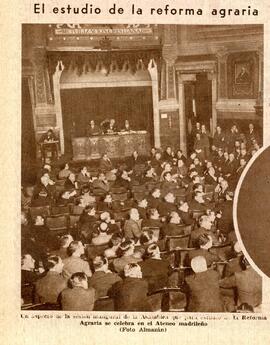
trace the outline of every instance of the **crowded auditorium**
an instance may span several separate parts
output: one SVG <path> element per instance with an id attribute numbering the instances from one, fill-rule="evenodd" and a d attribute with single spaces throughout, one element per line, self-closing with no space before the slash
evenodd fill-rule
<path id="1" fill-rule="evenodd" d="M 26 310 L 157 312 L 260 312 L 262 304 L 262 280 L 245 256 L 236 236 L 233 219 L 233 201 L 238 182 L 249 160 L 262 147 L 263 51 L 263 27 L 259 25 L 226 25 L 212 26 L 158 25 L 24 24 L 22 28 L 21 193 L 21 309 Z"/>

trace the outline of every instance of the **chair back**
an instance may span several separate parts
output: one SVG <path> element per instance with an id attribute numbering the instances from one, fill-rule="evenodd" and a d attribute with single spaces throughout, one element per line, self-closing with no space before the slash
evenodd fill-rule
<path id="1" fill-rule="evenodd" d="M 79 221 L 80 217 L 80 215 L 75 215 L 71 214 L 73 215 L 69 215 L 69 227 L 71 228 L 75 228 L 77 225 Z"/>
<path id="2" fill-rule="evenodd" d="M 132 189 L 132 193 L 141 192 L 146 192 L 146 186 L 144 185 L 133 185 L 131 191 Z"/>
<path id="3" fill-rule="evenodd" d="M 50 206 L 39 206 L 41 207 L 35 206 L 37 207 L 30 207 L 29 210 L 31 218 L 34 219 L 38 216 L 46 217 L 50 215 Z"/>
<path id="4" fill-rule="evenodd" d="M 83 212 L 84 208 L 78 205 L 73 205 L 71 208 L 71 213 L 74 215 L 81 215 Z"/>
<path id="5" fill-rule="evenodd" d="M 183 226 L 184 234 L 186 235 L 190 235 L 193 228 L 193 224 L 189 224 L 191 225 L 185 225 Z"/>
<path id="6" fill-rule="evenodd" d="M 128 194 L 127 192 L 124 192 L 120 193 L 112 193 L 112 197 L 113 201 L 126 201 L 128 198 Z"/>
<path id="7" fill-rule="evenodd" d="M 101 297 L 96 300 L 94 306 L 94 311 L 114 311 L 114 299 L 108 296 L 103 296 L 105 297 Z"/>
<path id="8" fill-rule="evenodd" d="M 59 215 L 69 215 L 70 211 L 70 206 L 68 205 L 64 205 L 66 206 L 52 206 L 51 209 L 51 214 L 52 216 Z"/>
<path id="9" fill-rule="evenodd" d="M 159 227 L 143 227 L 142 230 L 142 232 L 153 233 L 153 236 L 158 239 L 159 239 L 160 229 Z"/>
<path id="10" fill-rule="evenodd" d="M 196 222 L 201 216 L 205 214 L 205 211 L 201 210 L 192 210 L 192 216 L 194 220 L 195 218 Z"/>
<path id="11" fill-rule="evenodd" d="M 166 246 L 167 250 L 172 250 L 179 249 L 188 248 L 190 237 L 190 235 L 180 235 L 178 236 L 166 236 Z"/>
<path id="12" fill-rule="evenodd" d="M 55 186 L 64 186 L 65 185 L 65 181 L 67 180 L 63 179 L 57 179 L 55 182 Z"/>
<path id="13" fill-rule="evenodd" d="M 145 185 L 149 192 L 150 192 L 156 188 L 160 188 L 161 183 L 160 182 L 156 182 L 152 181 L 154 182 L 147 182 Z"/>
<path id="14" fill-rule="evenodd" d="M 46 218 L 46 224 L 50 231 L 52 231 L 64 233 L 68 230 L 68 217 L 65 215 L 61 215 L 57 216 L 51 216 Z"/>
<path id="15" fill-rule="evenodd" d="M 213 268 L 217 271 L 219 275 L 219 279 L 220 279 L 224 278 L 225 268 L 226 270 L 227 261 L 217 261 L 212 264 Z"/>

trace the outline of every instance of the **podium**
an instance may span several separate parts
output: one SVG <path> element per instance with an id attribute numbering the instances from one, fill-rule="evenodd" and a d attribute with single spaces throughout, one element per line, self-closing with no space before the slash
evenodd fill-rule
<path id="1" fill-rule="evenodd" d="M 48 159 L 52 160 L 53 159 L 58 159 L 59 157 L 59 142 L 58 140 L 54 141 L 48 141 L 42 142 L 40 143 L 41 149 L 41 153 L 42 159 L 44 162 Z"/>

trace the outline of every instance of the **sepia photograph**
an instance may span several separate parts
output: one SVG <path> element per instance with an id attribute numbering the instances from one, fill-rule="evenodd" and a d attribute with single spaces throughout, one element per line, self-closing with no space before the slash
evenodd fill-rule
<path id="1" fill-rule="evenodd" d="M 237 240 L 233 219 L 233 201 L 238 182 L 249 161 L 263 145 L 264 26 L 256 24 L 241 25 L 110 24 L 21 24 L 21 287 L 21 309 L 25 311 L 42 310 L 105 312 L 262 313 L 262 279 L 243 252 L 242 244 Z M 238 208 L 245 209 L 248 197 L 243 197 Z M 249 226 L 243 221 L 241 233 Z"/>

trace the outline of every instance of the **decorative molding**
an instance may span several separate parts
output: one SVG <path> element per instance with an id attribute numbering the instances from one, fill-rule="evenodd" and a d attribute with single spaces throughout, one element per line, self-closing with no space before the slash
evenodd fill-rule
<path id="1" fill-rule="evenodd" d="M 253 113 L 239 112 L 234 112 L 218 111 L 218 116 L 219 120 L 234 120 L 232 119 L 246 121 L 248 120 L 253 121 L 260 121 L 261 118 L 255 113 L 255 110 Z"/>
<path id="2" fill-rule="evenodd" d="M 218 111 L 227 112 L 240 112 L 253 113 L 255 112 L 254 107 L 256 104 L 256 100 L 254 99 L 219 99 L 216 104 L 216 108 Z"/>
<path id="3" fill-rule="evenodd" d="M 181 62 L 176 62 L 175 67 L 176 71 L 181 74 L 188 73 L 210 72 L 216 72 L 216 61 L 212 60 L 207 60 L 203 61 L 199 61 Z"/>
<path id="4" fill-rule="evenodd" d="M 179 109 L 179 104 L 177 100 L 178 99 L 167 99 L 169 100 L 165 100 L 159 101 L 159 110 L 163 112 L 164 111 L 174 111 Z"/>
<path id="5" fill-rule="evenodd" d="M 180 73 L 178 70 L 178 83 L 181 84 L 185 82 L 191 82 L 196 81 L 196 74 L 191 74 L 185 73 L 187 74 Z"/>
<path id="6" fill-rule="evenodd" d="M 46 51 L 44 47 L 39 47 L 41 48 L 35 48 L 34 51 L 34 55 L 35 85 L 35 89 L 36 99 L 37 103 L 47 103 L 46 92 L 45 77 L 44 73 L 46 61 Z"/>
<path id="7" fill-rule="evenodd" d="M 62 83 L 61 81 L 60 88 L 61 89 L 71 89 L 86 88 L 93 87 L 98 88 L 103 87 L 101 88 L 108 87 L 131 87 L 148 86 L 152 86 L 152 81 L 111 81 L 109 82 L 103 81 L 101 82 L 82 82 Z"/>

